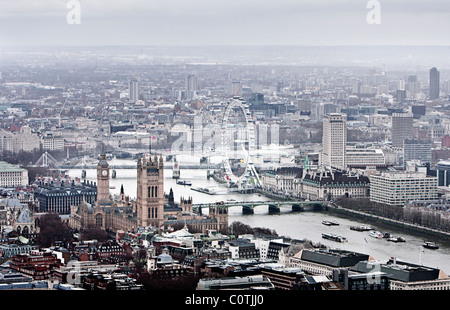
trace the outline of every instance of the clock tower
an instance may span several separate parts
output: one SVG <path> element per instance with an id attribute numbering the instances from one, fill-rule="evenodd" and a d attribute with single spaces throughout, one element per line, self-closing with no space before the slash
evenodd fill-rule
<path id="1" fill-rule="evenodd" d="M 106 155 L 101 153 L 99 162 L 97 166 L 97 201 L 99 202 L 103 200 L 109 200 L 109 179 L 110 175 L 109 170 L 109 165 L 106 159 Z"/>

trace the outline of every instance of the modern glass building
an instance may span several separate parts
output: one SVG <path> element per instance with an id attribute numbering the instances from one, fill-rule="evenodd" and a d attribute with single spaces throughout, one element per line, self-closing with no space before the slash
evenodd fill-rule
<path id="1" fill-rule="evenodd" d="M 409 139 L 405 139 L 403 147 L 404 155 L 404 162 L 414 160 L 419 160 L 425 163 L 431 163 L 432 151 L 432 141 L 430 140 Z"/>
<path id="2" fill-rule="evenodd" d="M 438 186 L 449 186 L 450 184 L 450 161 L 441 161 L 437 163 L 436 168 L 437 175 L 438 179 Z"/>

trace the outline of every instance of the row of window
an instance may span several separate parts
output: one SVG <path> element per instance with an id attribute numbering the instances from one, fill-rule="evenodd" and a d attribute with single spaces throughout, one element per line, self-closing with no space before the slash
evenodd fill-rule
<path id="1" fill-rule="evenodd" d="M 153 198 L 158 197 L 158 186 L 149 186 L 148 189 L 148 197 L 149 197 Z"/>
<path id="2" fill-rule="evenodd" d="M 157 213 L 158 208 L 154 207 L 156 208 L 148 208 L 148 218 L 157 218 L 158 216 L 158 211 Z"/>

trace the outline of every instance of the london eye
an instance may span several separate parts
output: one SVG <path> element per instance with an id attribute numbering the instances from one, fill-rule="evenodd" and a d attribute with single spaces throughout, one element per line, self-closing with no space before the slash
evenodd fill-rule
<path id="1" fill-rule="evenodd" d="M 241 97 L 233 97 L 226 105 L 222 122 L 222 147 L 224 154 L 224 165 L 227 181 L 240 186 L 247 181 L 247 177 L 254 172 L 253 164 L 251 159 L 251 155 L 255 148 L 255 142 L 254 123 L 247 103 Z"/>

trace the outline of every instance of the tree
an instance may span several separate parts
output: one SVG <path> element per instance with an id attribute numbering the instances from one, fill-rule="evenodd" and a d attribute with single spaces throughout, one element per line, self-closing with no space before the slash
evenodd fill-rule
<path id="1" fill-rule="evenodd" d="M 134 252 L 133 260 L 136 270 L 136 274 L 141 274 L 146 266 L 147 260 L 147 253 L 145 248 L 139 248 L 136 252 L 135 254 Z"/>
<path id="2" fill-rule="evenodd" d="M 43 247 L 48 247 L 53 245 L 55 241 L 62 241 L 71 240 L 73 236 L 70 230 L 61 220 L 58 214 L 54 213 L 49 213 L 40 218 L 40 231 L 36 239 L 36 243 Z"/>
<path id="3" fill-rule="evenodd" d="M 228 230 L 228 234 L 240 235 L 247 234 L 261 234 L 273 236 L 278 236 L 278 235 L 275 230 L 271 230 L 268 228 L 257 227 L 253 228 L 250 226 L 241 222 L 235 221 L 229 226 Z"/>
<path id="4" fill-rule="evenodd" d="M 255 234 L 259 234 L 271 236 L 277 237 L 278 235 L 275 230 L 272 230 L 268 228 L 259 227 L 255 227 L 253 230 Z"/>
<path id="5" fill-rule="evenodd" d="M 228 233 L 231 234 L 236 235 L 249 234 L 253 234 L 253 229 L 248 225 L 241 222 L 235 221 L 229 226 Z"/>
<path id="6" fill-rule="evenodd" d="M 108 240 L 109 236 L 107 232 L 99 227 L 95 225 L 89 225 L 88 227 L 81 230 L 80 235 L 80 240 L 84 241 L 85 240 L 90 240 L 94 239 L 99 241 L 100 242 L 104 242 Z"/>

